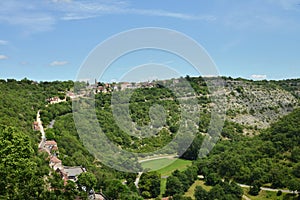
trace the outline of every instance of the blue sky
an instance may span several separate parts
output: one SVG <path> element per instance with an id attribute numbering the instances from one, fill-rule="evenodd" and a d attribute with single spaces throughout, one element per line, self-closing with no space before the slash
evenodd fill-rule
<path id="1" fill-rule="evenodd" d="M 21 79 L 25 77 L 36 80 L 74 80 L 81 65 L 89 54 L 97 45 L 113 35 L 133 28 L 150 27 L 159 27 L 171 29 L 181 32 L 192 38 L 204 47 L 216 64 L 221 75 L 236 77 L 252 78 L 283 79 L 300 77 L 300 0 L 251 0 L 247 1 L 233 0 L 212 0 L 208 1 L 200 0 L 185 1 L 181 0 L 94 0 L 11 0 L 0 2 L 0 78 L 12 78 Z M 169 56 L 159 56 L 156 52 L 151 55 L 147 52 L 135 58 L 124 59 L 124 63 L 116 62 L 115 69 L 108 71 L 104 81 L 116 80 L 121 74 L 117 67 L 136 65 L 137 59 L 139 64 L 153 62 L 170 63 L 175 68 L 184 63 Z M 185 71 L 181 69 L 180 74 L 185 75 L 194 73 L 189 68 Z"/>

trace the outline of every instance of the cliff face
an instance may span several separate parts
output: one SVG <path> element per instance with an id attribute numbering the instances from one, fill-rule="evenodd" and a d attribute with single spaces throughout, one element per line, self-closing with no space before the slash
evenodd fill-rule
<path id="1" fill-rule="evenodd" d="M 237 123 L 258 128 L 265 128 L 282 116 L 283 116 L 291 112 L 294 108 L 298 106 L 299 101 L 296 95 L 295 90 L 289 90 L 285 89 L 277 82 L 258 82 L 243 80 L 226 80 L 225 88 L 227 101 L 227 119 L 230 121 L 237 122 Z"/>

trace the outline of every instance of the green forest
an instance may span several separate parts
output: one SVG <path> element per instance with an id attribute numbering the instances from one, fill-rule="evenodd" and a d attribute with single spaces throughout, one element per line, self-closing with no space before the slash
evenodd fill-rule
<path id="1" fill-rule="evenodd" d="M 93 190 L 109 199 L 133 200 L 137 199 L 159 199 L 166 197 L 176 200 L 187 199 L 205 200 L 221 199 L 228 200 L 241 199 L 246 195 L 260 198 L 263 188 L 274 189 L 276 199 L 299 199 L 300 183 L 300 117 L 299 98 L 300 79 L 273 81 L 252 81 L 239 78 L 223 77 L 226 97 L 228 104 L 223 128 L 219 135 L 208 134 L 209 126 L 218 126 L 210 124 L 211 116 L 215 105 L 213 103 L 214 97 L 207 85 L 207 80 L 202 77 L 188 77 L 156 82 L 152 87 L 148 87 L 111 92 L 99 92 L 94 94 L 89 87 L 84 97 L 74 99 L 66 98 L 68 92 L 74 92 L 74 81 L 37 82 L 25 79 L 19 81 L 14 79 L 0 80 L 0 175 L 0 199 L 88 199 L 88 191 Z M 138 174 L 118 171 L 105 165 L 90 152 L 83 143 L 77 131 L 73 116 L 75 102 L 88 106 L 92 101 L 95 107 L 97 119 L 105 135 L 115 144 L 127 151 L 138 153 L 142 159 L 144 154 L 160 149 L 172 141 L 177 134 L 187 135 L 195 130 L 195 137 L 187 149 L 183 153 L 180 144 L 173 145 L 162 153 L 179 155 L 179 159 L 190 160 L 191 164 L 185 168 L 171 171 L 169 176 L 162 176 L 159 171 L 148 171 L 138 162 L 136 167 L 142 172 L 137 187 L 135 183 Z M 45 131 L 47 140 L 55 140 L 59 149 L 58 157 L 64 166 L 83 166 L 88 171 L 80 174 L 76 182 L 69 181 L 65 184 L 59 174 L 49 167 L 49 158 L 47 153 L 38 150 L 41 134 L 33 129 L 33 123 L 39 110 Z M 217 142 L 208 154 L 209 148 L 202 145 L 206 137 L 210 137 Z M 196 186 L 191 197 L 185 194 L 199 178 L 205 185 Z M 195 93 L 184 94 L 183 80 L 187 80 Z M 67 101 L 49 105 L 48 100 L 53 97 L 58 97 Z M 192 111 L 195 105 L 199 108 L 197 115 L 186 115 L 183 110 Z M 260 104 L 256 100 L 262 96 L 269 100 Z M 254 119 L 243 123 L 238 119 L 243 117 Z M 179 84 L 176 93 L 170 89 L 175 83 Z M 126 108 L 132 123 L 126 123 Z M 86 126 L 85 129 L 88 133 L 93 127 Z M 80 82 L 82 91 L 86 85 Z M 120 116 L 117 122 L 114 115 Z M 288 99 L 281 99 L 288 94 Z M 247 192 L 243 186 L 247 184 Z M 53 122 L 53 127 L 47 127 Z M 152 127 L 144 130 L 143 127 Z M 105 84 L 100 82 L 97 86 Z"/>

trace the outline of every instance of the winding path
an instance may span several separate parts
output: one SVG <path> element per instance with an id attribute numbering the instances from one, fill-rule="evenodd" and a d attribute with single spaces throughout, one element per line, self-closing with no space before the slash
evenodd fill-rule
<path id="1" fill-rule="evenodd" d="M 275 192 L 282 191 L 282 193 L 296 194 L 300 192 L 295 191 L 280 189 L 275 189 L 264 187 L 260 187 L 260 189 L 264 191 L 268 191 Z M 236 183 L 241 187 L 246 188 L 250 188 L 250 186 L 248 185 Z"/>
<path id="2" fill-rule="evenodd" d="M 139 189 L 138 185 L 140 178 L 143 173 L 144 172 L 139 172 L 134 183 L 137 189 L 138 187 Z"/>
<path id="3" fill-rule="evenodd" d="M 243 195 L 242 198 L 246 200 L 252 200 L 250 198 L 245 195 Z"/>
<path id="4" fill-rule="evenodd" d="M 174 159 L 172 158 L 177 158 L 177 155 L 173 154 L 175 155 L 168 155 L 162 156 L 152 157 L 144 159 L 140 159 L 139 162 L 140 163 L 148 161 L 156 160 L 165 158 Z"/>
<path id="5" fill-rule="evenodd" d="M 45 132 L 43 127 L 42 122 L 40 118 L 40 110 L 38 110 L 36 120 L 38 124 L 39 129 L 41 134 L 41 142 L 39 144 L 39 148 L 43 148 L 45 144 L 46 140 L 46 137 Z"/>

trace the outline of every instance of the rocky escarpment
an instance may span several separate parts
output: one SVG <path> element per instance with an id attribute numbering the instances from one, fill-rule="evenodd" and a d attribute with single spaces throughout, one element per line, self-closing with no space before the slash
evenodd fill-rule
<path id="1" fill-rule="evenodd" d="M 294 108 L 298 106 L 298 99 L 290 92 L 277 85 L 272 82 L 257 82 L 245 80 L 226 80 L 225 88 L 226 92 L 227 102 L 227 119 L 234 122 L 245 125 L 254 127 L 259 129 L 268 127 L 271 123 L 277 120 L 281 117 L 291 112 Z"/>

